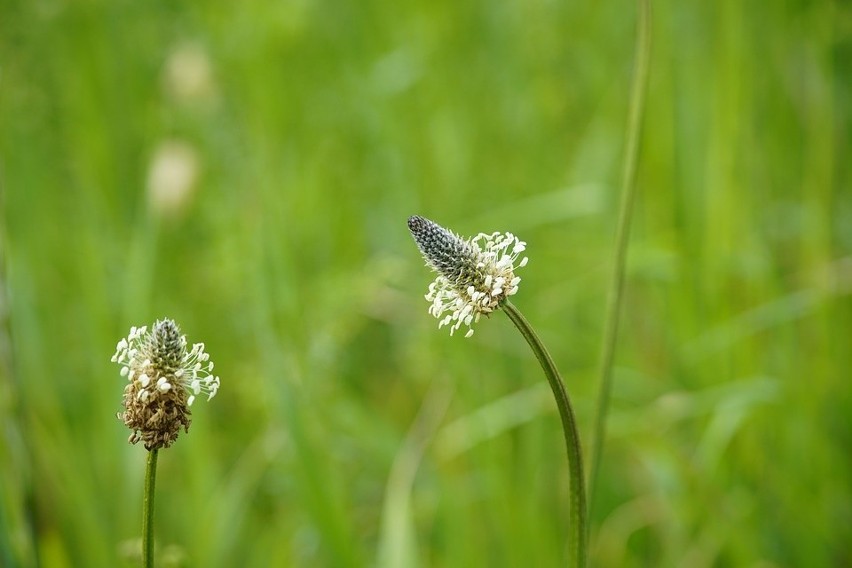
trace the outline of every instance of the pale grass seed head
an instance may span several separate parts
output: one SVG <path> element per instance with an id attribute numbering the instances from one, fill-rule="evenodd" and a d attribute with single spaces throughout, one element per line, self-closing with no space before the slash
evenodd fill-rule
<path id="1" fill-rule="evenodd" d="M 117 415 L 132 432 L 128 441 L 133 444 L 142 441 L 146 449 L 151 450 L 168 447 L 177 439 L 181 426 L 187 432 L 191 422 L 190 407 L 198 396 L 204 394 L 209 400 L 218 392 L 220 378 L 212 374 L 214 366 L 202 343 L 193 344 L 188 351 L 186 336 L 181 334 L 177 325 L 173 320 L 165 319 L 154 323 L 150 331 L 146 325 L 140 328 L 132 327 L 128 336 L 118 342 L 115 353 L 111 360 L 121 366 L 120 374 L 127 379 L 123 402 L 125 410 Z"/>
<path id="2" fill-rule="evenodd" d="M 425 298 L 431 303 L 428 312 L 439 320 L 439 328 L 449 324 L 451 335 L 464 325 L 468 328 L 465 337 L 470 337 L 474 332 L 472 325 L 478 321 L 483 314 L 487 316 L 500 307 L 508 297 L 517 293 L 521 278 L 515 275 L 515 270 L 525 266 L 529 260 L 525 256 L 517 261 L 527 244 L 508 232 L 481 233 L 469 239 L 464 239 L 455 233 L 421 216 L 413 216 L 408 219 L 408 227 L 428 266 L 438 274 L 431 284 Z"/>

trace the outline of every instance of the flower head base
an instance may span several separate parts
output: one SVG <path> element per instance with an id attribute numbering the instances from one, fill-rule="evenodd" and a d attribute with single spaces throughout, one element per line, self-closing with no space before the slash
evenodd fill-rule
<path id="1" fill-rule="evenodd" d="M 451 335 L 463 325 L 469 327 L 464 337 L 470 337 L 474 332 L 472 324 L 478 321 L 483 314 L 488 315 L 500 307 L 507 297 L 516 294 L 521 279 L 514 274 L 515 269 L 524 267 L 529 260 L 525 256 L 516 264 L 518 257 L 526 248 L 526 244 L 511 233 L 481 233 L 467 240 L 431 221 L 419 216 L 413 216 L 408 219 L 408 226 L 426 262 L 438 275 L 430 285 L 426 300 L 432 302 L 428 312 L 440 320 L 439 328 L 449 324 Z"/>
<path id="2" fill-rule="evenodd" d="M 129 442 L 134 444 L 142 440 L 145 448 L 150 450 L 168 447 L 177 439 L 181 426 L 187 432 L 191 422 L 190 407 L 197 396 L 203 393 L 210 399 L 217 393 L 220 382 L 219 377 L 211 374 L 214 366 L 202 343 L 194 344 L 188 352 L 186 337 L 182 335 L 176 323 L 168 318 L 155 323 L 150 331 L 144 326 L 140 328 L 132 327 L 128 336 L 118 342 L 115 353 L 111 360 L 121 365 L 121 375 L 127 378 L 129 384 L 125 387 L 123 403 L 125 410 L 117 415 L 132 432 Z"/>

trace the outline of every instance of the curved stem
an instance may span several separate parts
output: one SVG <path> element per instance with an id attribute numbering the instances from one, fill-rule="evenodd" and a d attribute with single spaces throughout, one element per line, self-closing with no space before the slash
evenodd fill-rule
<path id="1" fill-rule="evenodd" d="M 636 167 L 644 102 L 647 85 L 650 53 L 651 15 L 650 0 L 638 0 L 638 12 L 635 66 L 631 90 L 620 207 L 616 238 L 613 273 L 608 296 L 601 360 L 600 382 L 595 423 L 591 447 L 591 465 L 589 479 L 589 496 L 592 501 L 603 447 L 612 380 L 612 371 L 619 321 L 624 279 L 626 253 L 628 244 L 635 191 Z"/>
<path id="2" fill-rule="evenodd" d="M 158 453 L 158 449 L 149 451 L 147 461 L 144 490 L 143 504 L 142 541 L 142 549 L 143 567 L 148 568 L 152 568 L 154 564 L 153 554 L 154 550 L 153 535 L 154 496 L 156 473 Z"/>
<path id="3" fill-rule="evenodd" d="M 568 454 L 570 483 L 569 526 L 569 542 L 571 557 L 571 565 L 581 568 L 586 565 L 586 498 L 581 446 L 574 413 L 563 381 L 551 357 L 525 318 L 511 302 L 506 299 L 502 308 L 521 333 L 534 352 L 543 369 L 554 395 L 561 419 Z"/>

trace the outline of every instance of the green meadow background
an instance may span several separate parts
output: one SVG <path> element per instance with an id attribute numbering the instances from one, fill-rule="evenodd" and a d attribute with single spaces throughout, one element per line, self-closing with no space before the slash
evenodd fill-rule
<path id="1" fill-rule="evenodd" d="M 635 37 L 634 3 L 518 0 L 168 2 L 161 0 L 0 0 L 0 190 L 2 194 L 2 293 L 0 303 L 0 565 L 6 567 L 118 567 L 137 564 L 145 449 L 127 444 L 128 431 L 116 418 L 125 382 L 109 358 L 129 327 L 172 316 L 192 342 L 204 341 L 223 382 L 217 398 L 194 406 L 192 430 L 160 455 L 155 524 L 160 567 L 441 567 L 566 565 L 568 469 L 555 405 L 534 357 L 503 313 L 482 321 L 470 340 L 437 329 L 423 296 L 431 279 L 405 227 L 409 214 L 425 215 L 465 235 L 509 229 L 527 241 L 529 259 L 515 303 L 538 330 L 565 376 L 589 458 L 606 299 L 612 261 Z M 809 567 L 852 565 L 852 8 L 846 2 L 684 2 L 654 1 L 651 72 L 638 166 L 638 187 L 606 445 L 590 514 L 592 566 Z"/>

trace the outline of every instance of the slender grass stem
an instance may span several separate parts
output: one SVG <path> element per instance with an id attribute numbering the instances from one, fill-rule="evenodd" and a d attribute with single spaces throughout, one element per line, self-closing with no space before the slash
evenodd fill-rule
<path id="1" fill-rule="evenodd" d="M 571 565 L 582 568 L 586 565 L 586 527 L 587 521 L 585 485 L 581 446 L 574 412 L 562 379 L 550 355 L 526 319 L 510 301 L 506 300 L 502 305 L 504 311 L 522 334 L 534 352 L 543 369 L 554 395 L 561 419 L 568 455 L 570 483 L 569 524 L 569 543 L 571 558 Z"/>
<path id="2" fill-rule="evenodd" d="M 144 568 L 151 568 L 155 565 L 153 555 L 154 551 L 153 530 L 154 506 L 154 498 L 156 474 L 158 455 L 158 449 L 149 451 L 147 461 L 143 501 L 142 544 L 142 556 Z"/>
<path id="3" fill-rule="evenodd" d="M 619 325 L 624 279 L 626 256 L 629 238 L 633 207 L 636 191 L 635 176 L 641 126 L 648 78 L 651 38 L 651 11 L 650 0 L 638 0 L 637 36 L 635 49 L 636 57 L 631 89 L 622 182 L 621 199 L 613 264 L 613 272 L 608 296 L 602 352 L 596 417 L 591 446 L 591 466 L 589 478 L 589 500 L 594 501 L 594 492 L 603 449 L 609 403 L 612 385 L 612 370 Z"/>

